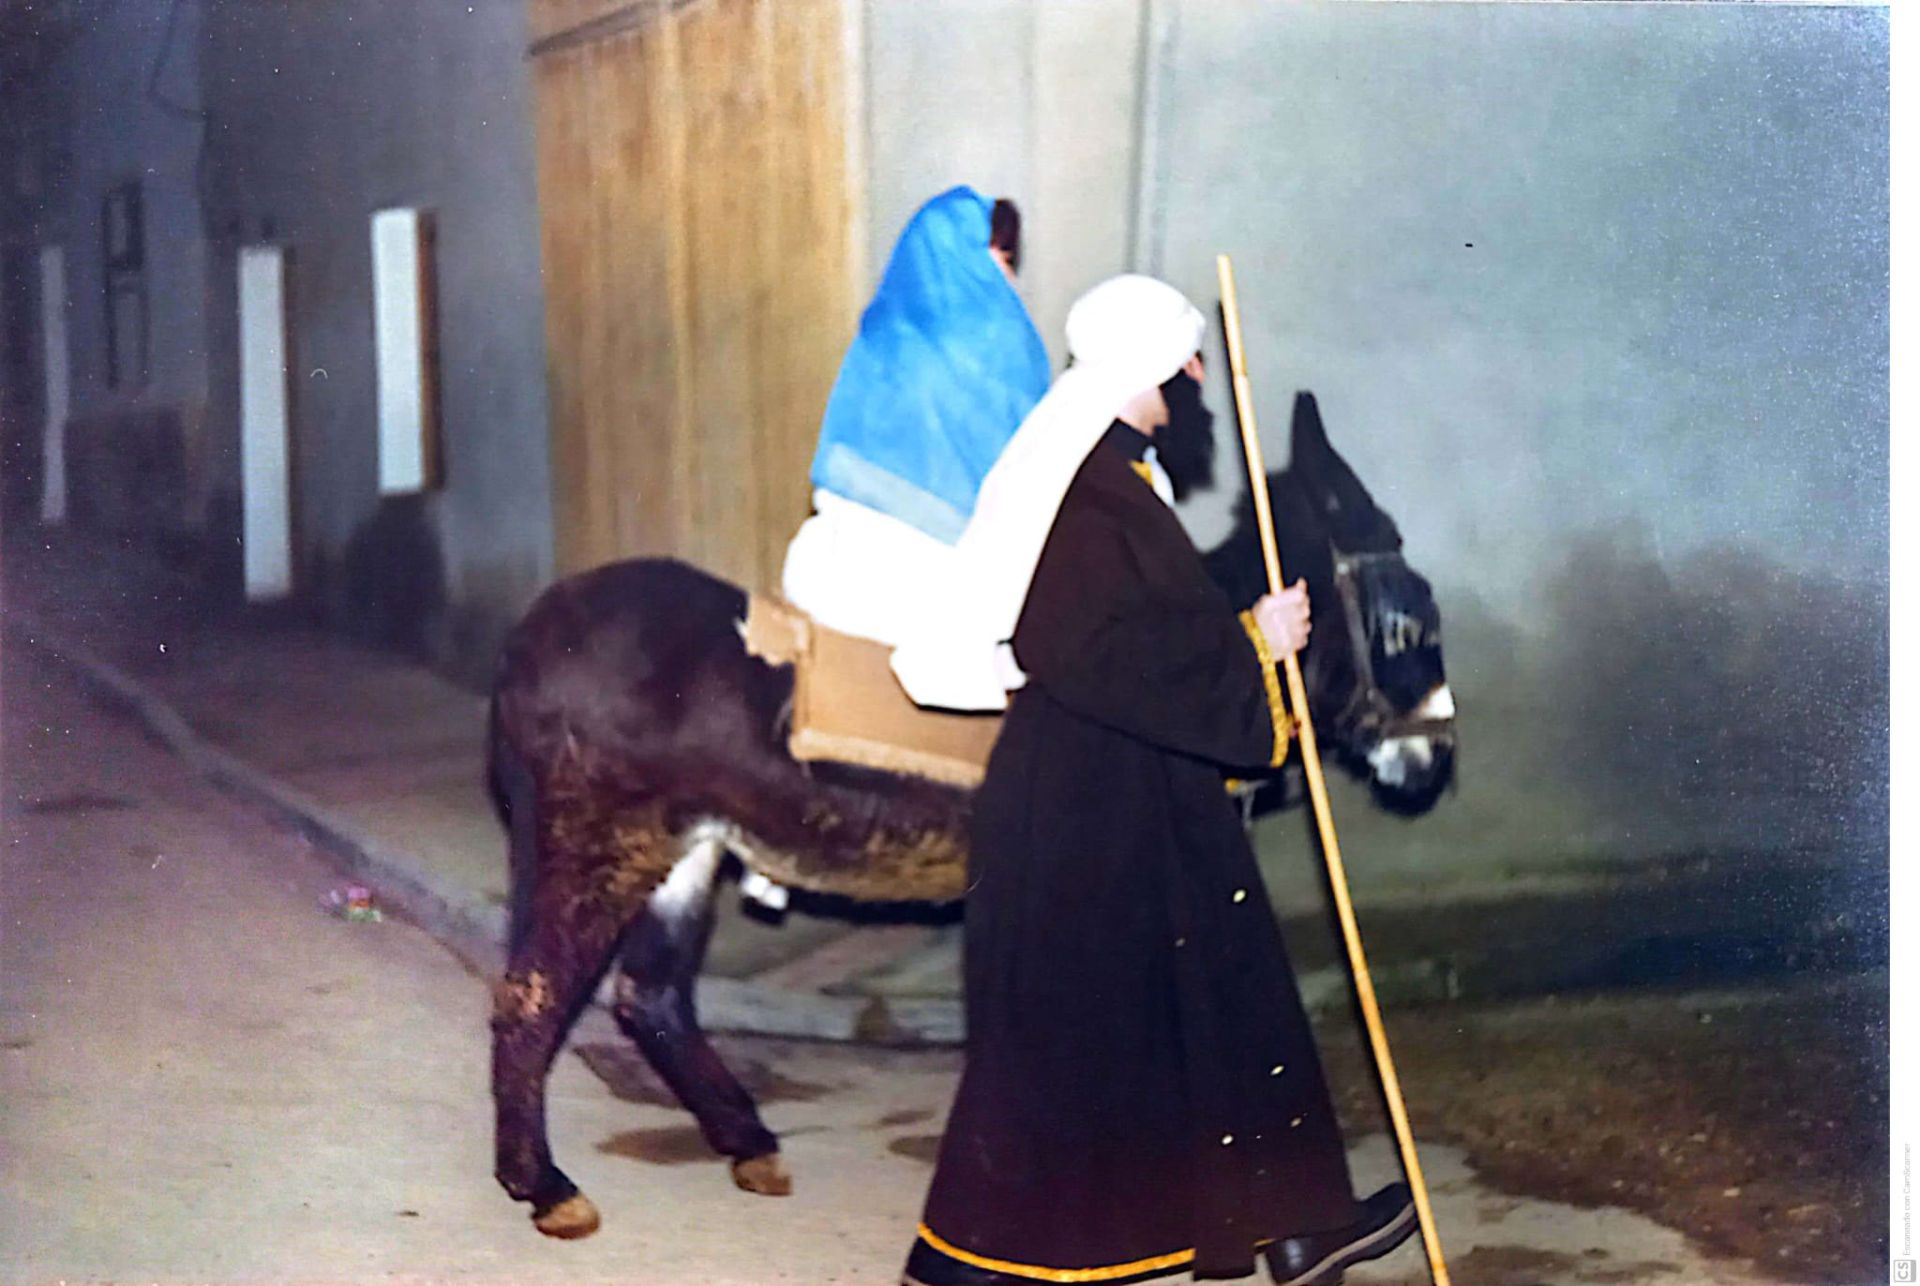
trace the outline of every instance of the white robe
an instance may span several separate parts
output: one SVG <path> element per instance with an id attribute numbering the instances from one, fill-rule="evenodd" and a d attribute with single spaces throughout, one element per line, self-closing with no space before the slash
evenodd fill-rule
<path id="1" fill-rule="evenodd" d="M 826 491 L 814 491 L 814 511 L 790 543 L 782 574 L 782 592 L 788 601 L 828 628 L 896 647 L 906 639 L 923 636 L 940 621 L 957 572 L 955 548 L 894 517 Z M 1010 645 L 993 649 L 988 682 L 1002 692 L 1020 687 L 1026 679 L 1013 661 Z"/>
<path id="2" fill-rule="evenodd" d="M 892 657 L 892 668 L 912 700 L 921 705 L 962 710 L 1005 709 L 1011 655 L 1007 647 L 1057 509 L 1082 462 L 1126 403 L 1138 393 L 1164 383 L 1198 352 L 1206 324 L 1196 308 L 1173 287 L 1151 278 L 1125 274 L 1097 285 L 1073 305 L 1067 321 L 1067 341 L 1075 360 L 1023 422 L 984 480 L 972 517 L 943 568 L 944 591 L 935 601 L 921 598 Z"/>
<path id="3" fill-rule="evenodd" d="M 919 631 L 928 612 L 930 597 L 954 575 L 955 548 L 896 518 L 824 490 L 814 491 L 814 513 L 802 525 L 788 548 L 781 585 L 787 600 L 830 629 L 896 646 Z"/>

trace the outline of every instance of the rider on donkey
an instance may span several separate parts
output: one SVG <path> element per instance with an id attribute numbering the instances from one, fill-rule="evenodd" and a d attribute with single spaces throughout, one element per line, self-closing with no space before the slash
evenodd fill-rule
<path id="1" fill-rule="evenodd" d="M 1273 664 L 1305 643 L 1309 626 L 1303 583 L 1235 615 L 1144 466 L 1150 444 L 1212 437 L 1198 395 L 1203 317 L 1170 285 L 1133 275 L 1099 285 L 1075 305 L 1066 324 L 1073 363 L 1028 417 L 988 476 L 960 542 L 942 624 L 894 652 L 895 669 L 917 699 L 946 706 L 992 706 L 996 652 L 1007 640 L 1025 684 L 1014 694 L 973 810 L 965 956 L 967 1060 L 904 1281 L 909 1286 L 1003 1286 L 1039 1282 L 1132 1282 L 1190 1272 L 1199 1277 L 1246 1277 L 1262 1252 L 1277 1283 L 1330 1286 L 1348 1265 L 1386 1253 L 1416 1228 L 1404 1184 L 1355 1200 L 1340 1126 L 1275 918 L 1223 773 L 1279 766 L 1292 732 Z"/>
<path id="2" fill-rule="evenodd" d="M 1020 215 L 1010 201 L 992 202 L 961 185 L 927 201 L 904 229 L 845 359 L 827 406 L 812 470 L 815 511 L 789 545 L 782 586 L 787 599 L 828 628 L 893 644 L 919 628 L 968 519 L 981 481 L 1027 413 L 1047 390 L 1050 372 L 1046 350 L 1011 282 L 1019 260 Z"/>

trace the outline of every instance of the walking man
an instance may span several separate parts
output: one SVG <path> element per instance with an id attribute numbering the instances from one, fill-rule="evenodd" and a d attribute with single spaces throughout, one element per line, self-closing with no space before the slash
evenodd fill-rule
<path id="1" fill-rule="evenodd" d="M 1191 459 L 1211 431 L 1200 399 L 1202 316 L 1170 285 L 1130 275 L 1097 286 L 1074 306 L 1067 327 L 1074 364 L 1024 423 L 987 482 L 960 548 L 974 570 L 957 587 L 956 635 L 894 657 L 915 697 L 940 705 L 941 654 L 1011 643 L 998 668 L 1018 682 L 975 809 L 964 972 L 969 1054 L 904 1282 L 909 1286 L 1001 1286 L 1037 1282 L 1135 1282 L 1187 1273 L 1203 1278 L 1247 1277 L 1263 1254 L 1278 1283 L 1331 1286 L 1347 1265 L 1387 1253 L 1416 1228 L 1404 1185 L 1356 1201 L 1341 1133 L 1281 937 L 1224 775 L 1282 764 L 1292 735 L 1274 664 L 1305 644 L 1310 626 L 1303 583 L 1237 616 L 1208 576 L 1157 480 L 1154 458 Z"/>

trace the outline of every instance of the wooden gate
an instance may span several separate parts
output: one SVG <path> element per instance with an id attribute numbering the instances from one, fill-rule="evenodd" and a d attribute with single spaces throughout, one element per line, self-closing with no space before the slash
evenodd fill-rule
<path id="1" fill-rule="evenodd" d="M 551 398 L 557 563 L 566 572 L 632 554 L 673 554 L 748 586 L 776 587 L 786 542 L 808 510 L 807 472 L 822 410 L 854 323 L 842 0 L 530 0 Z"/>

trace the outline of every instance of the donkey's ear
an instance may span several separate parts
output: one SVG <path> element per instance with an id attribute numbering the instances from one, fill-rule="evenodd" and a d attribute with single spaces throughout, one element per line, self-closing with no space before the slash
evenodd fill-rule
<path id="1" fill-rule="evenodd" d="M 1391 517 L 1379 509 L 1352 469 L 1331 445 L 1314 394 L 1303 390 L 1296 393 L 1291 428 L 1291 467 L 1324 518 L 1338 546 L 1348 551 L 1400 547 L 1400 537 Z"/>
<path id="2" fill-rule="evenodd" d="M 1358 485 L 1350 469 L 1332 448 L 1327 436 L 1316 398 L 1312 392 L 1303 390 L 1296 393 L 1291 424 L 1291 465 L 1308 485 L 1316 500 L 1323 502 L 1334 489 Z M 1336 496 L 1342 504 L 1347 503 L 1347 496 Z"/>
<path id="3" fill-rule="evenodd" d="M 1297 465 L 1301 463 L 1303 455 L 1330 452 L 1316 397 L 1311 391 L 1302 390 L 1296 392 L 1291 425 L 1293 461 Z"/>

